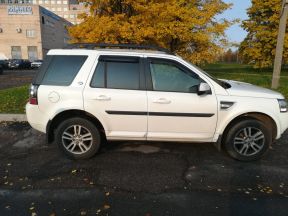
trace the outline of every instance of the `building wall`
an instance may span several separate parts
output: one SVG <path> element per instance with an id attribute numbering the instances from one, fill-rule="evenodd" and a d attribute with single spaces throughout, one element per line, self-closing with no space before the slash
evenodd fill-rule
<path id="1" fill-rule="evenodd" d="M 0 5 L 0 53 L 2 53 L 9 59 L 13 58 L 12 51 L 17 58 L 28 59 L 32 60 L 36 59 L 42 59 L 48 50 L 54 48 L 63 48 L 69 39 L 66 26 L 72 25 L 62 18 L 43 8 L 37 5 L 25 5 L 21 4 L 20 6 L 27 6 L 32 9 L 32 12 L 27 14 L 8 14 L 8 9 L 14 5 Z M 17 53 L 20 46 L 21 48 L 21 57 L 18 57 Z M 19 4 L 14 6 L 19 6 Z"/>
<path id="2" fill-rule="evenodd" d="M 78 18 L 78 15 L 84 13 L 89 13 L 89 8 L 86 8 L 83 3 L 78 4 L 78 0 L 0 0 L 0 4 L 32 4 L 39 5 L 51 11 L 61 17 L 67 20 L 73 24 L 78 24 L 82 22 L 82 20 Z"/>
<path id="3" fill-rule="evenodd" d="M 53 13 L 42 7 L 40 7 L 40 18 L 41 34 L 43 54 L 45 57 L 45 55 L 49 49 L 59 48 L 63 48 L 68 43 L 69 39 L 67 28 L 68 27 L 72 25 L 71 23 Z"/>
<path id="4" fill-rule="evenodd" d="M 42 58 L 41 33 L 40 27 L 39 10 L 39 6 L 32 6 L 32 14 L 22 15 L 14 15 L 8 14 L 8 5 L 0 5 L 0 27 L 2 32 L 0 34 L 0 52 L 4 53 L 7 58 L 12 58 L 11 47 L 14 46 L 21 46 L 22 59 L 28 59 L 28 46 L 32 46 L 37 47 L 37 52 L 38 58 Z M 32 34 L 34 30 L 34 35 Z"/>

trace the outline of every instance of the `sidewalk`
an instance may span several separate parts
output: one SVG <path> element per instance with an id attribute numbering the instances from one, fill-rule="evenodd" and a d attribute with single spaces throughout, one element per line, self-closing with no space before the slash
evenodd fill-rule
<path id="1" fill-rule="evenodd" d="M 0 114 L 0 122 L 8 121 L 21 122 L 27 121 L 26 114 Z"/>

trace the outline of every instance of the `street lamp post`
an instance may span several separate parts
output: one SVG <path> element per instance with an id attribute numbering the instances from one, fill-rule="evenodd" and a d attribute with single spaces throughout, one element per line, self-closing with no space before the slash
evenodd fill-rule
<path id="1" fill-rule="evenodd" d="M 272 81 L 272 88 L 276 89 L 277 88 L 279 87 L 279 83 L 281 70 L 283 55 L 284 45 L 284 41 L 285 37 L 287 20 L 288 14 L 288 0 L 283 0 L 282 3 L 282 9 L 280 17 L 279 30 L 278 34 L 276 52 L 275 57 L 273 74 Z"/>

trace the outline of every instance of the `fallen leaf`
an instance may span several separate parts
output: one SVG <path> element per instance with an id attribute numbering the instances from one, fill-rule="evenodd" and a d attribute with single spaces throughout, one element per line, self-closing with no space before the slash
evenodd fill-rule
<path id="1" fill-rule="evenodd" d="M 106 210 L 110 208 L 110 205 L 106 204 L 102 207 Z"/>
<path id="2" fill-rule="evenodd" d="M 87 215 L 87 212 L 85 211 L 81 211 L 80 215 L 83 216 Z"/>

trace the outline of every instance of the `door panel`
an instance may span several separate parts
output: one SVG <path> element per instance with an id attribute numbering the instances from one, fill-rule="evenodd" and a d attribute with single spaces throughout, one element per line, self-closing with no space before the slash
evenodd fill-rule
<path id="1" fill-rule="evenodd" d="M 147 62 L 150 74 L 148 72 L 148 77 L 151 76 L 151 91 L 147 91 L 148 101 L 148 127 L 147 140 L 166 140 L 189 141 L 211 141 L 214 135 L 217 121 L 217 101 L 215 95 L 211 93 L 206 95 L 199 96 L 197 93 L 199 84 L 204 81 L 196 74 L 180 64 L 174 61 L 161 59 L 149 58 Z"/>
<path id="2" fill-rule="evenodd" d="M 133 139 L 142 140 L 146 139 L 147 127 L 147 93 L 143 88 L 144 85 L 142 64 L 139 57 L 107 56 L 100 56 L 99 59 L 98 64 L 92 77 L 90 84 L 85 87 L 84 94 L 84 104 L 85 110 L 98 118 L 104 126 L 105 131 L 108 139 Z"/>
<path id="3" fill-rule="evenodd" d="M 214 95 L 199 96 L 196 94 L 168 92 L 162 92 L 150 91 L 147 92 L 148 98 L 148 114 L 149 112 L 148 121 L 148 140 L 158 139 L 160 140 L 173 139 L 181 141 L 192 141 L 197 140 L 208 141 L 213 138 L 217 120 L 217 102 Z M 171 102 L 169 103 L 154 103 L 159 100 L 166 100 Z"/>
<path id="4" fill-rule="evenodd" d="M 114 139 L 124 137 L 144 139 L 147 131 L 147 98 L 146 91 L 124 90 L 120 90 L 99 88 L 95 88 L 87 87 L 84 92 L 84 106 L 86 111 L 92 114 L 101 119 L 100 121 L 106 124 L 105 132 L 108 138 Z"/>

